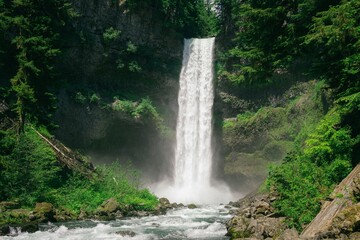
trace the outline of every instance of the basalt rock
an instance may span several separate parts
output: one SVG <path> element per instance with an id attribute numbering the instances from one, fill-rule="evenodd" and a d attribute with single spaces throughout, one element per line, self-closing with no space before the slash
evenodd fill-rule
<path id="1" fill-rule="evenodd" d="M 14 201 L 2 201 L 4 202 L 0 202 L 0 212 L 5 211 L 9 209 L 15 209 L 19 207 L 20 207 L 19 203 Z"/>
<path id="2" fill-rule="evenodd" d="M 125 231 L 120 231 L 116 232 L 116 234 L 121 235 L 123 237 L 133 237 L 137 234 L 135 232 L 127 230 L 123 230 Z"/>
<path id="3" fill-rule="evenodd" d="M 73 219 L 76 219 L 76 214 L 75 214 L 69 210 L 65 208 L 59 208 L 61 209 L 56 209 L 56 215 L 54 217 L 57 222 L 60 222 L 69 221 Z"/>
<path id="4" fill-rule="evenodd" d="M 37 220 L 36 221 L 40 222 L 55 221 L 57 220 L 54 217 L 56 213 L 54 208 L 52 204 L 47 202 L 42 202 L 40 203 L 36 203 L 35 210 L 34 208 L 33 214 L 34 214 L 33 218 Z"/>
<path id="5" fill-rule="evenodd" d="M 122 211 L 124 210 L 122 208 L 118 201 L 114 198 L 110 198 L 102 203 L 95 212 L 95 218 L 102 220 L 112 220 L 114 219 L 123 217 Z"/>
<path id="6" fill-rule="evenodd" d="M 189 204 L 187 207 L 190 209 L 194 209 L 198 207 L 194 204 Z"/>
<path id="7" fill-rule="evenodd" d="M 271 204 L 274 200 L 275 196 L 267 194 L 252 194 L 236 202 L 229 204 L 238 208 L 235 212 L 235 216 L 230 220 L 228 221 L 227 226 L 228 231 L 227 236 L 229 236 L 233 239 L 281 239 L 289 239 L 289 235 L 293 236 L 297 235 L 293 231 L 289 232 L 291 230 L 284 232 L 286 229 L 285 218 L 277 216 L 274 212 L 274 209 Z"/>

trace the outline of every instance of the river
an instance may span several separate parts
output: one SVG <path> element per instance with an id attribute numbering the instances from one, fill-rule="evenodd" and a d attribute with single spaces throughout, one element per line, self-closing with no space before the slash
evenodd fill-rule
<path id="1" fill-rule="evenodd" d="M 225 236 L 226 232 L 225 222 L 230 218 L 229 209 L 222 205 L 216 206 L 207 205 L 194 209 L 183 208 L 168 211 L 166 215 L 142 217 L 140 218 L 126 218 L 108 222 L 98 221 L 77 221 L 62 223 L 50 223 L 40 225 L 40 231 L 33 233 L 16 233 L 16 229 L 12 232 L 17 236 L 8 236 L 1 238 L 8 240 L 54 240 L 58 239 L 67 240 L 114 240 L 118 239 L 145 240 L 167 239 L 175 240 L 186 239 L 221 240 L 230 239 Z M 126 233 L 136 234 L 133 236 L 127 235 L 123 236 L 119 233 Z"/>

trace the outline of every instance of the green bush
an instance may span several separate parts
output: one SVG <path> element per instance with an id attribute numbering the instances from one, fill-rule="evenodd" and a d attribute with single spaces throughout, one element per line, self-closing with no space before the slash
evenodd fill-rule
<path id="1" fill-rule="evenodd" d="M 329 195 L 335 185 L 348 175 L 352 168 L 352 153 L 354 148 L 358 142 L 358 137 L 352 136 L 352 132 L 350 127 L 341 124 L 342 115 L 341 117 L 342 107 L 336 106 L 318 124 L 315 131 L 307 136 L 304 147 L 299 147 L 297 152 L 288 155 L 282 165 L 270 167 L 269 177 L 267 181 L 268 188 L 274 190 L 279 193 L 280 197 L 275 203 L 277 210 L 282 214 L 288 218 L 289 225 L 301 230 L 303 224 L 307 224 L 313 219 L 320 209 L 320 201 Z"/>
<path id="2" fill-rule="evenodd" d="M 64 207 L 76 213 L 80 213 L 80 209 L 90 212 L 94 211 L 102 202 L 114 196 L 122 205 L 131 205 L 134 209 L 141 210 L 151 210 L 157 205 L 158 201 L 156 197 L 147 190 L 141 188 L 139 173 L 130 165 L 121 165 L 116 162 L 111 165 L 98 168 L 91 178 L 86 177 L 79 172 L 66 170 L 60 165 L 52 148 L 35 132 L 34 127 L 30 125 L 26 125 L 24 134 L 18 135 L 13 131 L 0 131 L 0 201 L 18 201 L 22 207 L 33 208 L 36 202 L 40 202 L 45 201 L 53 203 L 56 207 Z M 40 130 L 49 136 L 46 129 Z"/>
<path id="3" fill-rule="evenodd" d="M 65 207 L 78 214 L 82 210 L 92 212 L 98 208 L 101 203 L 114 196 L 122 206 L 129 205 L 138 210 L 152 210 L 157 205 L 158 201 L 156 197 L 147 190 L 140 188 L 140 183 L 138 174 L 131 165 L 123 166 L 116 162 L 108 166 L 103 166 L 98 169 L 99 176 L 91 180 L 90 180 L 78 175 L 72 175 L 64 186 L 54 192 L 50 200 L 58 206 Z"/>
<path id="4" fill-rule="evenodd" d="M 56 158 L 55 154 L 52 150 L 37 134 L 29 124 L 25 129 L 25 133 L 17 136 L 15 132 L 10 131 L 2 132 L 3 138 L 0 143 L 1 147 L 0 164 L 1 173 L 0 182 L 0 200 L 17 200 L 25 206 L 33 206 L 35 202 L 43 201 L 51 189 L 57 187 L 62 184 L 62 169 Z"/>
<path id="5" fill-rule="evenodd" d="M 77 103 L 84 104 L 87 99 L 81 92 L 77 92 L 75 96 L 75 100 Z"/>
<path id="6" fill-rule="evenodd" d="M 121 31 L 113 28 L 114 27 L 109 27 L 111 28 L 106 29 L 103 34 L 103 38 L 105 42 L 109 43 L 118 39 L 121 33 Z"/>
<path id="7" fill-rule="evenodd" d="M 90 103 L 99 103 L 101 99 L 101 98 L 98 94 L 94 93 L 90 96 Z"/>

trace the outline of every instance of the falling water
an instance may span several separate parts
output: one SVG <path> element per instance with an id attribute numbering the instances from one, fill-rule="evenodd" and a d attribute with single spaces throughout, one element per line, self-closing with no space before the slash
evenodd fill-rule
<path id="1" fill-rule="evenodd" d="M 211 179 L 212 167 L 212 158 L 213 156 L 211 143 L 212 131 L 212 110 L 214 97 L 213 80 L 213 64 L 214 44 L 215 38 L 207 38 L 205 39 L 185 39 L 183 55 L 182 69 L 180 76 L 180 87 L 178 99 L 179 109 L 176 133 L 176 149 L 174 165 L 174 183 L 170 186 L 160 186 L 160 191 L 156 194 L 162 194 L 171 200 L 186 203 L 192 202 L 199 203 L 217 203 L 231 200 L 231 195 L 227 186 Z"/>
<path id="2" fill-rule="evenodd" d="M 214 38 L 206 39 L 185 39 L 183 58 L 183 65 L 180 76 L 180 87 L 178 99 L 179 109 L 177 124 L 177 141 L 175 159 L 175 186 L 179 188 L 190 188 L 194 189 L 210 185 L 210 179 L 212 166 L 212 154 L 211 145 L 212 123 L 213 89 L 213 56 Z"/>

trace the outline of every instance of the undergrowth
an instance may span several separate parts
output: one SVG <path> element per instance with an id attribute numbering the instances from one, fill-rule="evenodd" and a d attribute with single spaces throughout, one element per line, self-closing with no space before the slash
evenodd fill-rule
<path id="1" fill-rule="evenodd" d="M 41 202 L 45 201 L 53 203 L 55 207 L 64 207 L 78 214 L 82 210 L 89 212 L 93 211 L 104 201 L 112 197 L 114 197 L 125 207 L 137 210 L 150 210 L 154 208 L 158 202 L 157 198 L 146 189 L 141 188 L 138 172 L 130 165 L 121 165 L 116 162 L 111 165 L 100 167 L 96 169 L 96 174 L 89 178 L 84 176 L 79 172 L 74 171 L 67 169 L 60 165 L 53 150 L 39 137 L 31 125 L 27 124 L 24 134 L 17 135 L 14 130 L 0 131 L 0 201 L 16 201 L 24 208 L 33 208 L 37 202 Z M 39 128 L 41 132 L 46 134 L 46 129 Z"/>
<path id="2" fill-rule="evenodd" d="M 279 194 L 279 199 L 275 201 L 275 206 L 278 212 L 287 217 L 289 226 L 295 227 L 300 230 L 314 218 L 319 211 L 321 206 L 321 200 L 325 199 L 331 192 L 336 184 L 337 184 L 350 173 L 352 167 L 359 162 L 354 162 L 353 153 L 360 140 L 358 133 L 354 132 L 344 121 L 349 113 L 353 112 L 355 108 L 347 108 L 348 105 L 358 106 L 360 99 L 358 93 L 357 96 L 349 96 L 341 101 L 347 104 L 336 104 L 317 125 L 314 131 L 302 133 L 302 139 L 306 134 L 306 140 L 302 143 L 298 141 L 296 150 L 286 156 L 283 164 L 271 167 L 267 184 L 268 190 L 275 191 Z"/>

